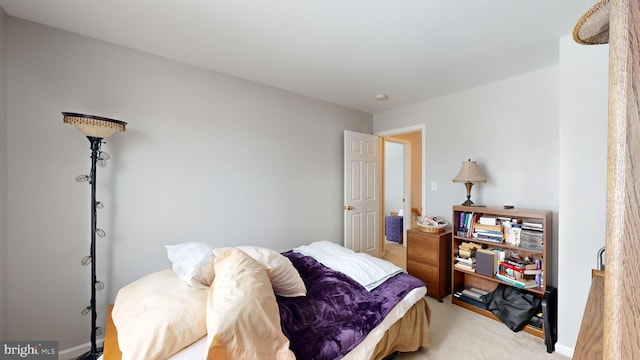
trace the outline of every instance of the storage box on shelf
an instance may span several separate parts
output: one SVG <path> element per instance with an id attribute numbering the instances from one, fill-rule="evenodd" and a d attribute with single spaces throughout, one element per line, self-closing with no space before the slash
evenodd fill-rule
<path id="1" fill-rule="evenodd" d="M 452 303 L 499 321 L 491 312 L 473 304 L 473 301 L 466 301 L 461 291 L 472 289 L 483 291 L 493 291 L 501 283 L 523 289 L 534 294 L 543 300 L 543 310 L 548 311 L 545 324 L 541 329 L 533 322 L 522 330 L 544 339 L 547 344 L 547 351 L 551 352 L 555 343 L 555 300 L 547 298 L 555 294 L 555 288 L 552 295 L 547 289 L 545 277 L 549 274 L 548 262 L 551 237 L 551 211 L 541 210 L 511 209 L 488 207 L 470 207 L 458 205 L 453 207 L 452 224 L 453 231 L 452 242 L 452 292 L 457 295 L 452 297 Z M 514 261 L 500 265 L 500 261 L 507 259 L 511 256 L 522 259 L 522 263 L 518 264 Z M 474 264 L 473 268 L 465 267 L 465 262 Z M 468 250 L 475 247 L 474 251 Z"/>

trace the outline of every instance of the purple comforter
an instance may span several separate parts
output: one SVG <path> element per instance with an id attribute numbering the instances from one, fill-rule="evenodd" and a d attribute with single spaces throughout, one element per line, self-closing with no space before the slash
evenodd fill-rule
<path id="1" fill-rule="evenodd" d="M 324 266 L 311 257 L 290 251 L 282 254 L 288 257 L 300 274 L 307 288 L 307 296 L 293 298 L 277 297 L 284 334 L 289 338 L 292 350 L 298 359 L 304 360 L 339 359 L 360 343 L 373 328 L 377 326 L 398 302 L 413 289 L 425 285 L 421 280 L 405 273 L 398 274 L 370 292 L 347 276 Z"/>

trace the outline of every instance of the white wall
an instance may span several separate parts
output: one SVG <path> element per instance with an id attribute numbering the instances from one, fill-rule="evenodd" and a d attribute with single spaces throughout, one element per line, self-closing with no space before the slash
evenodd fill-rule
<path id="1" fill-rule="evenodd" d="M 61 111 L 85 112 L 130 122 L 126 132 L 113 135 L 102 148 L 112 155 L 108 166 L 98 170 L 98 198 L 106 204 L 98 214 L 98 226 L 106 230 L 107 237 L 99 241 L 97 261 L 99 278 L 106 282 L 107 290 L 98 294 L 99 323 L 103 323 L 106 304 L 113 301 L 118 288 L 147 273 L 170 267 L 163 245 L 188 241 L 202 241 L 218 246 L 252 244 L 284 250 L 320 239 L 342 242 L 343 130 L 373 133 L 371 115 L 142 53 L 13 18 L 8 18 L 8 89 L 7 104 L 9 196 L 8 200 L 9 306 L 8 332 L 12 339 L 56 339 L 63 349 L 89 341 L 90 319 L 79 315 L 89 298 L 89 269 L 80 265 L 80 259 L 89 252 L 89 186 L 73 182 L 76 175 L 89 171 L 89 142 L 71 126 L 62 123 Z"/>
<path id="2" fill-rule="evenodd" d="M 488 178 L 487 183 L 475 184 L 470 198 L 476 203 L 490 206 L 513 205 L 517 208 L 544 209 L 554 211 L 551 248 L 551 270 L 548 274 L 548 284 L 556 286 L 557 282 L 556 270 L 557 262 L 558 167 L 559 130 L 558 109 L 558 67 L 554 66 L 476 88 L 460 92 L 393 111 L 374 115 L 374 131 L 378 132 L 422 124 L 426 124 L 426 185 L 436 181 L 437 191 L 431 191 L 431 185 L 427 187 L 425 213 L 444 216 L 451 222 L 452 205 L 461 203 L 466 200 L 465 185 L 451 181 L 459 170 L 462 162 L 469 158 L 477 161 L 481 172 Z"/>
<path id="3" fill-rule="evenodd" d="M 590 270 L 596 266 L 596 251 L 604 245 L 606 203 L 606 148 L 608 47 L 588 47 L 575 45 L 569 36 L 560 40 L 560 65 L 393 111 L 373 116 L 375 132 L 427 123 L 427 184 L 437 181 L 438 191 L 427 190 L 427 213 L 451 217 L 451 205 L 461 203 L 465 197 L 464 186 L 450 182 L 457 172 L 461 161 L 468 157 L 477 160 L 481 169 L 489 179 L 487 183 L 474 186 L 472 196 L 473 201 L 489 205 L 513 204 L 517 207 L 548 209 L 554 211 L 553 265 L 556 269 L 551 284 L 558 286 L 559 300 L 558 338 L 557 351 L 572 356 L 590 285 Z"/>
<path id="4" fill-rule="evenodd" d="M 1 7 L 0 10 L 0 340 L 7 339 L 7 238 L 7 193 L 8 189 L 7 180 L 8 175 L 7 162 L 7 150 L 6 145 L 7 141 L 6 130 L 6 64 L 5 57 L 6 53 L 5 40 L 6 34 L 5 29 L 6 15 Z"/>
<path id="5" fill-rule="evenodd" d="M 605 243 L 607 149 L 608 45 L 598 46 L 584 46 L 576 44 L 571 37 L 565 37 L 560 40 L 560 143 L 559 155 L 560 159 L 560 203 L 559 256 L 561 268 L 559 275 L 559 343 L 573 351 L 577 337 L 591 281 L 590 270 L 596 267 L 596 253 Z"/>
<path id="6" fill-rule="evenodd" d="M 451 217 L 451 206 L 466 201 L 466 191 L 463 184 L 455 183 L 451 181 L 458 172 L 462 162 L 468 158 L 477 161 L 480 169 L 488 178 L 487 183 L 474 185 L 471 198 L 474 202 L 491 206 L 510 204 L 520 208 L 541 208 L 557 212 L 558 204 L 558 112 L 557 67 L 550 67 L 531 73 L 417 104 L 394 111 L 374 115 L 374 128 L 376 132 L 422 124 L 426 124 L 427 133 L 426 164 L 426 183 L 437 182 L 437 191 L 432 191 L 428 186 L 426 213 Z"/>

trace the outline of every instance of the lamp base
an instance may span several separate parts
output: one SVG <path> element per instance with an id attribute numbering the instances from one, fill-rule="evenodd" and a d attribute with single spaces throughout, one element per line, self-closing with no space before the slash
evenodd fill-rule
<path id="1" fill-rule="evenodd" d="M 466 200 L 466 201 L 461 204 L 461 205 L 466 206 L 474 206 L 474 202 L 469 199 Z"/>

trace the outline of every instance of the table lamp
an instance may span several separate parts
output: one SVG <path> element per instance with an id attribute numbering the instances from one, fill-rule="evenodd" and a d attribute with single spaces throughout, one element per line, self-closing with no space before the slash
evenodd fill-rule
<path id="1" fill-rule="evenodd" d="M 460 171 L 452 181 L 455 182 L 461 182 L 465 183 L 466 188 L 467 192 L 467 200 L 461 205 L 468 206 L 472 206 L 475 204 L 470 199 L 471 193 L 471 189 L 474 183 L 484 183 L 488 180 L 481 174 L 477 167 L 476 161 L 471 161 L 469 158 L 467 161 L 463 161 Z"/>

